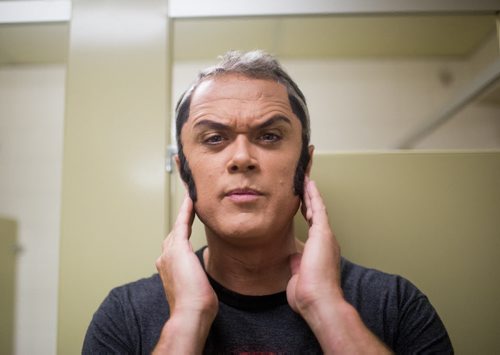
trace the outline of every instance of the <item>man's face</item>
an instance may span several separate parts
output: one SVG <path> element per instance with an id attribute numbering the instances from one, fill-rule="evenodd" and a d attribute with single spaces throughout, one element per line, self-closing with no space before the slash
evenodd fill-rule
<path id="1" fill-rule="evenodd" d="M 189 117 L 182 129 L 181 136 L 184 152 L 193 176 L 198 197 L 195 208 L 198 215 L 205 225 L 219 236 L 242 239 L 260 236 L 270 237 L 287 231 L 299 206 L 299 197 L 293 193 L 293 180 L 302 146 L 300 121 L 292 112 L 285 86 L 269 80 L 252 79 L 234 74 L 228 74 L 223 76 L 204 81 L 197 88 L 192 97 Z"/>

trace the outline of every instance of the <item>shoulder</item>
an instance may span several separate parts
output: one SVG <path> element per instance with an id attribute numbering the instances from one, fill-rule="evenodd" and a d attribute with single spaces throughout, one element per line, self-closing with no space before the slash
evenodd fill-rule
<path id="1" fill-rule="evenodd" d="M 83 353 L 140 353 L 146 348 L 148 352 L 153 348 L 161 329 L 169 315 L 168 304 L 165 297 L 160 276 L 156 274 L 150 277 L 141 279 L 112 289 L 96 311 L 88 328 L 83 347 Z"/>
<path id="2" fill-rule="evenodd" d="M 384 320 L 386 331 L 391 327 L 394 332 L 400 323 L 401 318 L 418 304 L 430 304 L 425 294 L 418 289 L 415 285 L 405 278 L 399 275 L 386 273 L 379 270 L 358 265 L 344 258 L 342 260 L 342 287 L 346 300 L 356 308 L 364 320 L 375 327 L 379 327 L 381 319 Z"/>
<path id="3" fill-rule="evenodd" d="M 164 321 L 169 316 L 169 310 L 162 283 L 158 274 L 155 274 L 150 277 L 141 279 L 112 289 L 107 297 L 101 306 L 101 308 L 108 306 L 115 311 L 115 315 L 119 311 L 121 316 L 125 317 L 128 322 L 132 320 L 140 324 L 146 324 L 152 322 Z"/>
<path id="4" fill-rule="evenodd" d="M 141 300 L 141 304 L 143 301 L 152 302 L 158 301 L 164 299 L 163 288 L 160 277 L 157 273 L 147 278 L 144 278 L 113 288 L 107 297 L 117 301 L 136 303 L 137 300 Z"/>
<path id="5" fill-rule="evenodd" d="M 362 266 L 354 263 L 342 257 L 342 287 L 347 298 L 354 303 L 362 302 L 370 299 L 372 304 L 373 300 L 382 299 L 387 302 L 388 298 L 399 308 L 404 306 L 404 304 L 420 297 L 426 297 L 415 285 L 405 278 L 399 275 L 386 273 L 379 270 Z"/>
<path id="6" fill-rule="evenodd" d="M 453 353 L 452 346 L 445 328 L 437 313 L 424 293 L 419 290 L 413 283 L 403 277 L 358 265 L 342 258 L 342 286 L 346 300 L 356 308 L 365 323 L 377 336 L 398 353 Z"/>
<path id="7" fill-rule="evenodd" d="M 104 316 L 108 319 L 112 317 L 115 318 L 128 318 L 131 314 L 135 317 L 139 316 L 139 321 L 143 314 L 148 314 L 151 310 L 162 309 L 168 309 L 168 307 L 159 274 L 155 274 L 150 277 L 131 282 L 112 289 L 101 304 L 94 316 L 94 320 L 100 316 Z"/>

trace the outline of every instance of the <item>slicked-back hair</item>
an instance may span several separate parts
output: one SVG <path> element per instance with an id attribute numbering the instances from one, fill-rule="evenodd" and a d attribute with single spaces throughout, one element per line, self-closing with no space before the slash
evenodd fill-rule
<path id="1" fill-rule="evenodd" d="M 190 105 L 192 96 L 198 86 L 205 80 L 229 74 L 238 74 L 253 79 L 261 79 L 275 81 L 285 86 L 292 111 L 300 120 L 302 128 L 302 147 L 294 178 L 294 194 L 303 196 L 303 187 L 306 169 L 310 159 L 308 147 L 310 139 L 310 123 L 308 110 L 305 97 L 297 85 L 285 71 L 273 56 L 261 50 L 249 51 L 251 52 L 230 51 L 221 56 L 219 63 L 200 72 L 191 87 L 184 92 L 177 103 L 175 112 L 176 128 L 176 136 L 180 166 L 180 176 L 188 186 L 188 192 L 193 201 L 197 201 L 196 186 L 188 162 L 184 154 L 181 136 L 181 131 L 189 116 Z"/>

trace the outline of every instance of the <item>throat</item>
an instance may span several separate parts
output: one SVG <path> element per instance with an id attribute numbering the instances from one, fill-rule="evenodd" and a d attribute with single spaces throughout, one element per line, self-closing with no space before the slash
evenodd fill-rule
<path id="1" fill-rule="evenodd" d="M 294 247 L 286 247 L 282 245 L 280 251 L 252 251 L 244 250 L 221 253 L 218 249 L 210 248 L 210 246 L 204 250 L 204 262 L 207 273 L 217 282 L 229 290 L 245 295 L 257 296 L 274 294 L 285 290 L 291 275 L 289 264 L 289 256 L 297 251 Z"/>

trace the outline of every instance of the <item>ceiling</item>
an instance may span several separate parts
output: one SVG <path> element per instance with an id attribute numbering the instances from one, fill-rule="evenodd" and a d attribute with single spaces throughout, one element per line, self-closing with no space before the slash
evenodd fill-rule
<path id="1" fill-rule="evenodd" d="M 212 60 L 229 49 L 249 50 L 258 48 L 266 50 L 282 58 L 301 59 L 362 58 L 451 58 L 467 58 L 496 33 L 496 17 L 492 15 L 428 15 L 322 16 L 240 18 L 176 19 L 173 26 L 174 36 L 174 60 Z M 500 79 L 486 90 L 478 99 L 481 103 L 500 105 Z"/>
<path id="2" fill-rule="evenodd" d="M 489 88 L 479 97 L 478 101 L 483 104 L 496 105 L 500 106 L 500 79 L 498 79 L 498 80 L 489 86 Z"/>
<path id="3" fill-rule="evenodd" d="M 69 39 L 69 25 L 66 21 L 59 23 L 45 23 L 23 24 L 0 24 L 0 65 L 40 64 L 65 63 L 67 59 Z"/>
<path id="4" fill-rule="evenodd" d="M 487 38 L 495 33 L 496 28 L 495 15 L 428 15 L 366 16 L 314 16 L 190 19 L 175 19 L 173 27 L 173 36 L 174 60 L 212 60 L 228 49 L 238 49 L 245 50 L 262 48 L 283 58 L 324 59 L 330 58 L 439 57 L 465 57 L 477 50 Z M 58 23 L 0 24 L 0 66 L 10 65 L 67 63 L 70 25 L 67 21 Z M 482 102 L 500 104 L 500 85 L 493 85 L 481 99 Z"/>
<path id="5" fill-rule="evenodd" d="M 265 49 L 283 58 L 392 57 L 466 56 L 478 48 L 483 41 L 496 30 L 495 15 L 377 15 L 375 16 L 319 16 L 210 19 L 177 19 L 174 24 L 174 59 L 179 60 L 202 59 L 213 59 L 230 48 L 245 50 L 259 48 Z"/>
<path id="6" fill-rule="evenodd" d="M 478 48 L 485 39 L 495 31 L 495 15 L 470 15 L 329 16 L 273 17 L 217 19 L 176 19 L 173 26 L 174 36 L 174 60 L 187 60 L 212 59 L 228 49 L 240 49 L 245 50 L 259 48 L 265 49 L 283 58 L 396 57 L 423 57 L 450 56 L 457 57 L 466 56 Z M 59 23 L 15 24 L 0 24 L 0 65 L 32 64 L 37 63 L 64 63 L 67 59 L 69 36 L 69 22 Z"/>

